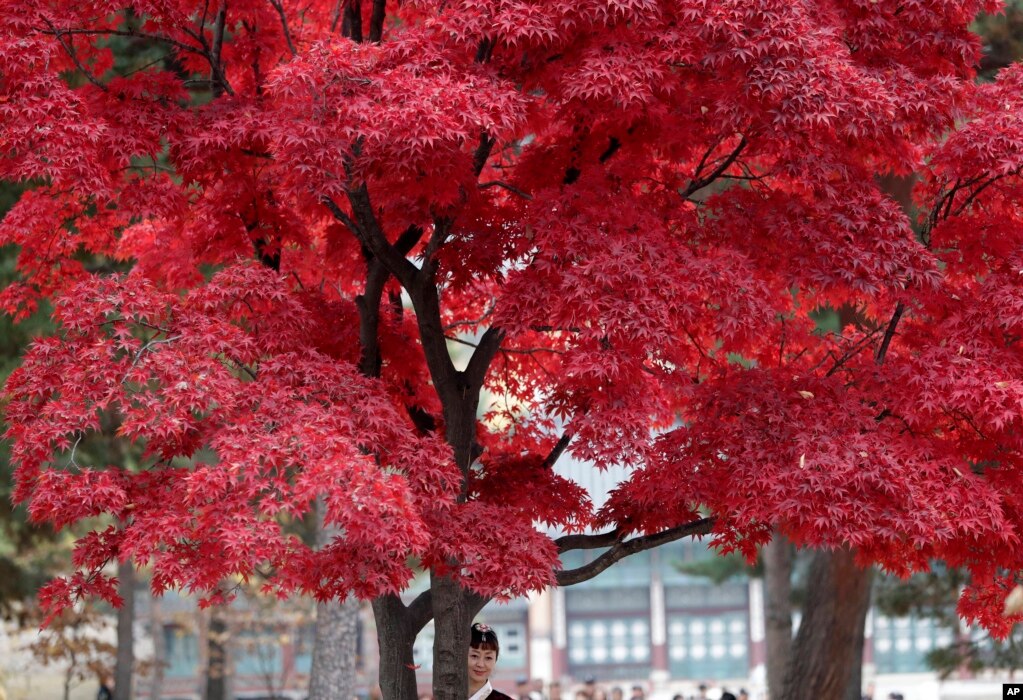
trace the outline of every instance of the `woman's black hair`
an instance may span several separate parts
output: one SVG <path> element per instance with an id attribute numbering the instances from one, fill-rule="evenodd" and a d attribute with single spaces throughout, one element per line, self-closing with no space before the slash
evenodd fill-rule
<path id="1" fill-rule="evenodd" d="M 471 628 L 471 634 L 470 647 L 485 650 L 491 650 L 498 654 L 500 649 L 497 635 L 493 628 L 481 623 L 474 623 Z"/>

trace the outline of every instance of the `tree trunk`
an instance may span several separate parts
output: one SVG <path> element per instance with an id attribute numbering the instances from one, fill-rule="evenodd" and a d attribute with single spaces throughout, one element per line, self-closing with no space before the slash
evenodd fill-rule
<path id="1" fill-rule="evenodd" d="M 767 660 L 767 673 L 768 689 L 772 695 L 780 696 L 791 653 L 792 641 L 792 589 L 791 578 L 794 552 L 791 542 L 781 534 L 775 534 L 774 538 L 763 550 L 763 557 L 765 573 L 765 629 Z"/>
<path id="2" fill-rule="evenodd" d="M 416 700 L 418 693 L 413 653 L 413 647 L 418 630 L 413 630 L 407 616 L 406 608 L 396 595 L 384 595 L 375 599 L 372 604 L 375 618 L 379 651 L 379 682 L 383 700 Z"/>
<path id="3" fill-rule="evenodd" d="M 318 604 L 315 625 L 313 655 L 309 685 L 309 700 L 349 700 L 355 696 L 359 602 L 354 596 L 349 596 L 343 604 L 333 601 Z M 318 547 L 328 546 L 339 533 L 337 528 L 328 526 L 324 521 L 325 506 L 321 496 L 316 503 L 317 524 L 316 537 Z"/>
<path id="4" fill-rule="evenodd" d="M 315 628 L 315 638 L 309 688 L 309 700 L 350 700 L 355 694 L 359 601 L 350 595 L 343 604 L 333 601 L 318 604 Z"/>
<path id="5" fill-rule="evenodd" d="M 203 700 L 228 700 L 227 683 L 227 662 L 228 628 L 224 609 L 218 606 L 210 608 L 210 614 L 207 632 L 207 659 L 204 683 Z"/>
<path id="6" fill-rule="evenodd" d="M 869 608 L 872 570 L 857 566 L 849 549 L 815 553 L 810 570 L 806 602 L 801 623 L 792 648 L 783 691 L 777 700 L 858 700 L 866 615 Z"/>
<path id="7" fill-rule="evenodd" d="M 113 700 L 130 700 L 133 696 L 132 690 L 134 659 L 134 640 L 133 629 L 135 618 L 135 569 L 130 559 L 119 564 L 118 571 L 119 584 L 118 591 L 123 603 L 117 614 L 117 647 L 115 663 L 113 695 Z"/>
<path id="8" fill-rule="evenodd" d="M 164 635 L 164 628 L 161 603 L 161 597 L 150 595 L 150 626 L 153 643 L 153 664 L 149 694 L 150 700 L 158 700 L 162 697 L 162 693 L 166 664 L 166 641 Z"/>
<path id="9" fill-rule="evenodd" d="M 431 573 L 431 589 L 435 634 L 433 650 L 433 696 L 435 700 L 464 700 L 468 695 L 468 658 L 472 612 L 468 595 L 457 582 L 446 576 L 441 576 Z"/>

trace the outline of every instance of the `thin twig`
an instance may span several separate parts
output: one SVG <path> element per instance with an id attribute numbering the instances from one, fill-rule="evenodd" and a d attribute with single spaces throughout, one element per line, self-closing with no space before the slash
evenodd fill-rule
<path id="1" fill-rule="evenodd" d="M 138 350 L 130 368 L 134 369 L 141 359 L 144 353 L 148 351 L 154 346 L 160 344 L 170 343 L 181 338 L 181 335 L 176 335 L 161 339 L 153 339 L 149 341 Z"/>
<path id="2" fill-rule="evenodd" d="M 60 29 L 59 33 L 65 35 L 83 35 L 116 36 L 139 38 L 166 43 L 187 52 L 199 55 L 205 55 L 203 50 L 163 35 L 144 32 L 112 29 L 102 30 L 70 29 Z M 59 30 L 49 31 L 37 29 L 40 33 L 53 34 Z"/>
<path id="3" fill-rule="evenodd" d="M 477 319 L 458 321 L 453 322 L 447 325 L 443 329 L 445 332 L 458 327 L 468 326 L 472 327 L 480 325 L 492 315 L 496 309 L 497 304 L 496 299 L 491 302 L 489 307 L 482 316 Z"/>

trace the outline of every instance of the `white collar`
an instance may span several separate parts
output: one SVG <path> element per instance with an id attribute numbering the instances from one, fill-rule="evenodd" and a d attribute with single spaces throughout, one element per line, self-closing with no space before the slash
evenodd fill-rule
<path id="1" fill-rule="evenodd" d="M 478 691 L 468 698 L 468 700 L 483 700 L 489 696 L 493 692 L 493 688 L 489 680 L 478 690 Z"/>

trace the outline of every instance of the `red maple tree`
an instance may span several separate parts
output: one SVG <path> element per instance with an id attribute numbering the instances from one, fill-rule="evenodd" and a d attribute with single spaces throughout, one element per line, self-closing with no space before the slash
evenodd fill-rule
<path id="1" fill-rule="evenodd" d="M 117 557 L 152 567 L 155 591 L 181 586 L 219 602 L 222 579 L 263 573 L 277 596 L 371 597 L 389 653 L 381 673 L 386 697 L 408 697 L 414 633 L 438 610 L 434 693 L 441 698 L 464 698 L 467 620 L 486 600 L 583 580 L 630 552 L 681 536 L 712 532 L 717 544 L 751 553 L 777 528 L 800 545 L 854 547 L 860 559 L 904 574 L 939 559 L 973 573 L 960 613 L 1003 632 L 1002 599 L 1020 577 L 1023 506 L 1023 247 L 1023 70 L 1009 66 L 994 84 L 973 83 L 978 43 L 966 26 L 985 5 L 973 0 L 373 0 L 141 0 L 137 2 L 18 0 L 0 8 L 0 178 L 35 183 L 0 224 L 0 243 L 17 243 L 23 280 L 1 294 L 9 313 L 27 314 L 41 297 L 53 298 L 60 334 L 36 342 L 5 388 L 18 495 L 36 519 L 62 525 L 106 513 L 118 524 L 79 541 L 76 574 L 48 585 L 43 597 L 57 610 L 82 595 L 117 596 L 105 566 Z M 138 472 L 78 466 L 73 446 L 109 413 L 147 456 Z M 632 474 L 595 513 L 583 489 L 551 469 L 566 450 L 596 467 L 627 464 Z M 321 550 L 307 547 L 281 525 L 309 514 L 319 501 L 339 536 Z M 112 64 L 114 40 L 159 47 L 162 59 L 124 76 Z M 432 571 L 431 591 L 406 607 L 396 595 L 410 581 L 412 559 Z M 604 546 L 609 550 L 583 570 L 559 571 L 559 551 Z M 913 207 L 900 207 L 880 178 L 913 176 Z M 842 322 L 833 333 L 820 330 L 821 314 L 834 310 Z M 133 264 L 126 274 L 111 272 L 109 262 Z M 552 541 L 546 526 L 574 533 Z"/>

